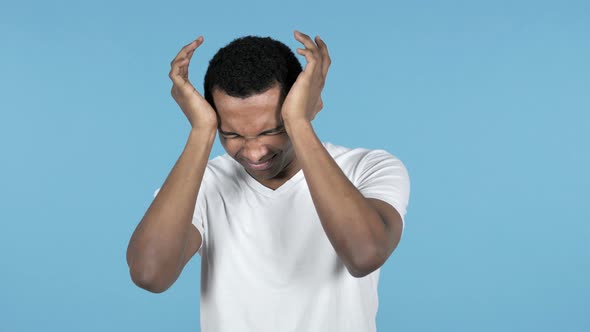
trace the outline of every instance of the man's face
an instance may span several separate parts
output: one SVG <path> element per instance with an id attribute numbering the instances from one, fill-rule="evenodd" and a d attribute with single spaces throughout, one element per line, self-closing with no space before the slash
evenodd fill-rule
<path id="1" fill-rule="evenodd" d="M 252 177 L 262 184 L 272 189 L 276 189 L 295 174 L 299 169 L 292 144 L 284 128 L 281 113 L 281 87 L 277 83 L 274 87 L 262 93 L 245 98 L 233 97 L 228 95 L 220 89 L 214 89 L 212 93 L 219 117 L 219 131 L 221 143 L 229 155 L 239 162 Z"/>

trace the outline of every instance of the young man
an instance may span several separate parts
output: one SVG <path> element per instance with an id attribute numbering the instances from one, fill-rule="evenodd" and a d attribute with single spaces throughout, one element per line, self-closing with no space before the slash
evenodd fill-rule
<path id="1" fill-rule="evenodd" d="M 218 51 L 211 61 L 205 77 L 204 99 L 188 80 L 188 67 L 194 52 L 203 42 L 202 36 L 183 48 L 171 63 L 172 95 L 192 125 L 186 147 L 132 236 L 128 247 L 127 258 L 132 280 L 140 287 L 153 292 L 163 292 L 175 282 L 185 265 L 197 251 L 201 256 L 201 327 L 203 332 L 266 331 L 375 331 L 379 269 L 400 241 L 409 193 L 409 177 L 401 161 L 383 150 L 351 149 L 320 142 L 314 132 L 312 121 L 322 107 L 321 92 L 331 63 L 326 44 L 318 36 L 314 40 L 297 30 L 294 37 L 305 46 L 296 51 L 308 61 L 303 71 L 294 54 L 283 44 L 270 38 L 246 37 L 238 39 Z M 227 154 L 208 161 L 216 131 Z"/>

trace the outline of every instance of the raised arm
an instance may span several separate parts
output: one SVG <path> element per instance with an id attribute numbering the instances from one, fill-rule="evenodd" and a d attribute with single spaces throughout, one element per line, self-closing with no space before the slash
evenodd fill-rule
<path id="1" fill-rule="evenodd" d="M 316 135 L 311 123 L 323 105 L 321 94 L 331 62 L 325 42 L 317 36 L 314 40 L 302 33 L 295 31 L 295 38 L 305 46 L 296 50 L 299 54 L 305 56 L 307 63 L 304 69 L 289 92 L 282 106 L 282 114 L 287 132 L 292 142 L 299 162 L 304 172 L 313 202 L 325 232 L 332 245 L 351 275 L 358 277 L 363 277 L 379 268 L 391 254 L 400 240 L 402 229 L 402 217 L 390 204 L 377 199 L 365 198 L 361 193 L 349 180 L 326 150 Z"/>
<path id="2" fill-rule="evenodd" d="M 215 137 L 217 126 L 217 121 L 215 111 L 194 87 L 188 79 L 188 69 L 193 52 L 204 42 L 202 36 L 182 48 L 171 64 L 169 76 L 173 83 L 171 94 L 191 124 L 191 130 L 185 147 L 179 158 L 131 237 L 127 251 L 127 261 L 133 282 L 141 288 L 157 293 L 163 292 L 175 282 L 185 265 L 201 245 L 201 236 L 195 227 L 191 225 L 197 196 Z"/>

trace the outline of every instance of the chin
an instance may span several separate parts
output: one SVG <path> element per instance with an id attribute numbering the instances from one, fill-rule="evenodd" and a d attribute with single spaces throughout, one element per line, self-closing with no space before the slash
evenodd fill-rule
<path id="1" fill-rule="evenodd" d="M 253 171 L 251 170 L 248 172 L 256 178 L 263 180 L 270 180 L 275 178 L 279 175 L 280 175 L 282 171 L 271 168 L 271 169 L 263 171 Z"/>

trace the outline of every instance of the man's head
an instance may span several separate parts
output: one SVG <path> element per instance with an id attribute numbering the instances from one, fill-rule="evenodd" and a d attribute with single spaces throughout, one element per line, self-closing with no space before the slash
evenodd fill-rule
<path id="1" fill-rule="evenodd" d="M 269 37 L 246 36 L 235 40 L 218 51 L 210 61 L 204 80 L 204 90 L 205 98 L 216 111 L 217 109 L 213 96 L 213 90 L 219 89 L 231 96 L 245 98 L 266 91 L 277 83 L 281 86 L 281 96 L 284 98 L 302 70 L 301 64 L 290 49 L 284 44 Z"/>
<path id="2" fill-rule="evenodd" d="M 205 98 L 217 112 L 220 137 L 221 142 L 228 154 L 243 166 L 250 175 L 268 187 L 277 187 L 294 174 L 298 168 L 292 144 L 284 129 L 281 114 L 282 102 L 302 70 L 301 65 L 291 50 L 284 44 L 270 38 L 252 37 L 238 38 L 219 50 L 210 62 L 205 78 L 204 86 Z"/>

